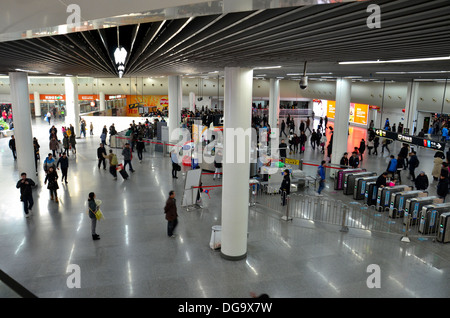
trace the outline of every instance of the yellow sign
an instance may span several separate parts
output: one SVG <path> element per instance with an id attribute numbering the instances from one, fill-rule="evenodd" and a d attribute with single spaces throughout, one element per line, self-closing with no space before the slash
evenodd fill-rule
<path id="1" fill-rule="evenodd" d="M 299 165 L 300 164 L 300 160 L 295 159 L 291 159 L 287 158 L 285 160 L 285 164 L 295 165 Z"/>

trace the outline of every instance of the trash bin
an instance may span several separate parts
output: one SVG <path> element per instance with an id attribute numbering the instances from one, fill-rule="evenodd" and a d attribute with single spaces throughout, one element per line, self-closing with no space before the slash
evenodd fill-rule
<path id="1" fill-rule="evenodd" d="M 221 226 L 219 225 L 214 225 L 216 226 L 212 226 L 212 231 L 210 243 L 210 248 L 214 250 L 219 249 L 220 249 L 221 245 Z"/>

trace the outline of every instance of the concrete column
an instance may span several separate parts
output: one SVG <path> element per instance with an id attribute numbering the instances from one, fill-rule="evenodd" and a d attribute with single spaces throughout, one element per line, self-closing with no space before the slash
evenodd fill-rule
<path id="1" fill-rule="evenodd" d="M 35 118 L 40 118 L 41 116 L 40 96 L 39 92 L 34 92 L 34 96 L 35 114 Z"/>
<path id="2" fill-rule="evenodd" d="M 196 96 L 194 92 L 190 92 L 189 95 L 189 107 L 190 111 L 195 112 L 195 102 Z"/>
<path id="3" fill-rule="evenodd" d="M 78 82 L 77 77 L 66 77 L 65 80 L 66 109 L 65 123 L 68 128 L 71 123 L 75 130 L 75 136 L 79 138 L 80 136 L 80 125 L 79 121 L 80 109 L 78 102 Z"/>
<path id="4" fill-rule="evenodd" d="M 348 138 L 349 118 L 349 114 L 351 98 L 351 86 L 352 84 L 351 79 L 343 78 L 338 78 L 336 85 L 336 104 L 334 124 L 334 134 L 333 138 L 331 162 L 333 164 L 339 164 L 341 158 L 344 152 L 346 152 L 348 147 Z M 330 175 L 333 176 L 337 169 L 330 169 Z"/>
<path id="5" fill-rule="evenodd" d="M 252 90 L 253 80 L 253 70 L 248 68 L 229 67 L 225 69 L 224 102 L 224 140 L 223 163 L 222 200 L 222 217 L 221 250 L 221 257 L 232 260 L 237 260 L 245 258 L 247 254 L 247 247 L 249 192 L 250 158 L 251 130 Z"/>
<path id="6" fill-rule="evenodd" d="M 100 105 L 99 106 L 99 110 L 102 111 L 106 110 L 105 95 L 105 93 L 104 92 L 100 92 L 99 94 L 99 98 L 100 102 L 99 100 Z"/>
<path id="7" fill-rule="evenodd" d="M 169 110 L 169 141 L 178 141 L 181 134 L 177 134 L 175 130 L 180 127 L 182 102 L 182 76 L 168 76 L 168 88 Z M 172 133 L 175 131 L 175 134 Z"/>
<path id="8" fill-rule="evenodd" d="M 269 105 L 268 118 L 268 122 L 272 130 L 276 128 L 278 128 L 279 106 L 280 100 L 280 93 L 279 80 L 277 79 L 270 79 Z"/>
<path id="9" fill-rule="evenodd" d="M 14 134 L 16 141 L 17 163 L 19 176 L 17 178 L 18 181 L 21 173 L 24 172 L 37 183 L 37 181 L 34 177 L 36 173 L 35 167 L 33 141 L 31 118 L 29 93 L 28 86 L 28 73 L 18 72 L 9 73 L 11 95 L 14 126 Z"/>
<path id="10" fill-rule="evenodd" d="M 418 115 L 417 109 L 419 86 L 419 82 L 409 82 L 407 87 L 407 91 L 405 109 L 404 120 L 403 122 L 404 128 L 409 128 L 410 133 L 408 134 L 413 135 L 414 133 L 414 129 L 417 125 L 416 121 L 417 119 L 417 113 Z"/>

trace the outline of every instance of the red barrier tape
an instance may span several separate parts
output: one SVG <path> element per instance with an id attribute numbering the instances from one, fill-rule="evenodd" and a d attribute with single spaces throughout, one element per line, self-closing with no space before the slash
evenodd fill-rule
<path id="1" fill-rule="evenodd" d="M 325 166 L 324 166 L 326 168 L 330 168 L 332 169 L 343 170 L 348 168 L 337 167 Z M 316 164 L 303 163 L 303 165 L 315 166 L 317 167 L 320 165 Z"/>

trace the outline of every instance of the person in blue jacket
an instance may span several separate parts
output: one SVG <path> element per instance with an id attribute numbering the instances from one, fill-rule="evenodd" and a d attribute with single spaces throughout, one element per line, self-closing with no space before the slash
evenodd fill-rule
<path id="1" fill-rule="evenodd" d="M 387 168 L 387 172 L 392 174 L 392 178 L 394 178 L 397 170 L 397 159 L 395 159 L 394 155 L 390 155 L 390 160 Z"/>
<path id="2" fill-rule="evenodd" d="M 319 186 L 318 191 L 316 195 L 319 196 L 323 196 L 321 193 L 325 186 L 325 169 L 324 164 L 327 162 L 323 160 L 318 168 Z"/>

